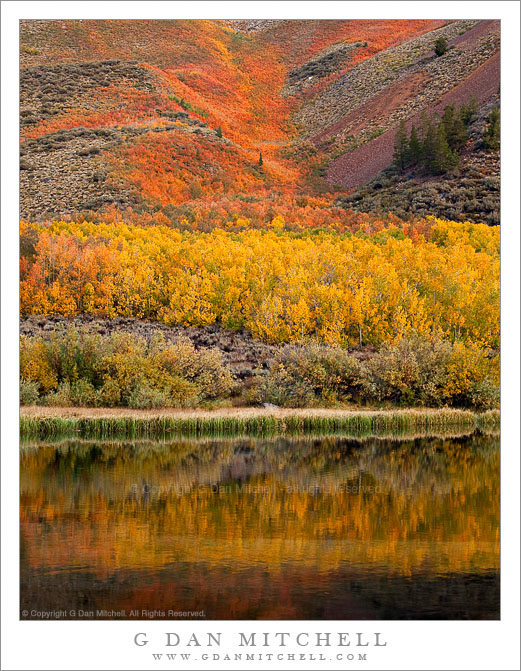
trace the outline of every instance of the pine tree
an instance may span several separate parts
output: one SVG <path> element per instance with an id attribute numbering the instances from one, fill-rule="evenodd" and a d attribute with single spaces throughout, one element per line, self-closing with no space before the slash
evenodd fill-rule
<path id="1" fill-rule="evenodd" d="M 459 157 L 450 147 L 445 132 L 444 125 L 440 122 L 437 127 L 434 128 L 434 150 L 429 163 L 429 171 L 433 174 L 441 174 L 454 167 L 459 163 Z"/>
<path id="2" fill-rule="evenodd" d="M 454 124 L 453 126 L 450 145 L 453 150 L 459 152 L 465 145 L 469 139 L 469 135 L 465 125 L 463 121 L 460 116 L 456 116 L 454 120 Z"/>
<path id="3" fill-rule="evenodd" d="M 441 118 L 441 124 L 443 125 L 446 137 L 450 146 L 453 129 L 455 117 L 455 109 L 454 105 L 449 105 L 444 108 L 443 114 Z"/>
<path id="4" fill-rule="evenodd" d="M 408 162 L 414 165 L 418 164 L 421 159 L 421 145 L 418 136 L 417 131 L 414 125 L 411 128 L 409 143 Z"/>
<path id="5" fill-rule="evenodd" d="M 446 39 L 447 38 L 441 37 L 435 41 L 434 46 L 435 54 L 439 57 L 446 53 L 448 49 L 448 43 Z"/>
<path id="6" fill-rule="evenodd" d="M 489 122 L 483 137 L 483 144 L 488 151 L 497 151 L 500 146 L 500 117 L 499 108 L 495 107 L 490 113 L 488 121 Z"/>
<path id="7" fill-rule="evenodd" d="M 217 129 L 216 133 L 217 137 L 222 138 L 222 128 L 220 125 Z"/>
<path id="8" fill-rule="evenodd" d="M 421 162 L 427 171 L 431 172 L 434 159 L 435 149 L 435 129 L 430 117 L 429 119 L 424 111 L 421 117 Z"/>
<path id="9" fill-rule="evenodd" d="M 465 144 L 468 138 L 468 134 L 460 113 L 458 114 L 454 106 L 449 104 L 445 109 L 441 119 L 446 138 L 450 148 L 454 151 L 459 151 Z"/>
<path id="10" fill-rule="evenodd" d="M 421 151 L 421 165 L 427 173 L 436 175 L 441 174 L 454 167 L 459 163 L 459 157 L 457 152 L 452 150 L 448 142 L 445 130 L 445 124 L 442 119 L 436 124 L 423 112 L 421 119 L 421 134 L 422 138 Z M 450 115 L 450 111 L 445 120 Z"/>
<path id="11" fill-rule="evenodd" d="M 396 134 L 393 157 L 395 166 L 400 172 L 404 170 L 408 162 L 409 146 L 407 135 L 407 130 L 405 120 L 402 119 Z"/>
<path id="12" fill-rule="evenodd" d="M 263 161 L 262 152 L 259 152 L 258 166 L 259 165 L 261 168 L 263 165 Z"/>
<path id="13" fill-rule="evenodd" d="M 461 119 L 465 126 L 468 126 L 471 121 L 475 115 L 477 111 L 477 103 L 476 98 L 472 95 L 469 100 L 467 104 L 462 105 L 460 109 L 460 115 Z"/>

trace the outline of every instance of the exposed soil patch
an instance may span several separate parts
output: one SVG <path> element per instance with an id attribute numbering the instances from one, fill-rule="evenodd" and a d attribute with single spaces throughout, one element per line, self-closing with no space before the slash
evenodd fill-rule
<path id="1" fill-rule="evenodd" d="M 488 34 L 492 31 L 499 31 L 500 27 L 500 21 L 496 20 L 483 20 L 470 30 L 458 36 L 452 40 L 450 44 L 465 49 L 471 48 L 478 43 L 480 39 Z"/>

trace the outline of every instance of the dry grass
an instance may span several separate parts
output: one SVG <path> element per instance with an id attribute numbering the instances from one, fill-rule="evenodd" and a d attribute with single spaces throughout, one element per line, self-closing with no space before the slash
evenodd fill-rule
<path id="1" fill-rule="evenodd" d="M 449 413 L 455 417 L 468 417 L 470 411 L 454 409 L 382 409 L 360 409 L 300 408 L 296 409 L 272 407 L 268 408 L 248 407 L 222 408 L 210 410 L 195 409 L 191 410 L 171 408 L 144 410 L 125 408 L 61 407 L 29 406 L 20 407 L 20 417 L 29 417 L 92 418 L 92 419 L 115 418 L 148 419 L 162 417 L 170 417 L 178 419 L 203 418 L 240 418 L 273 417 L 277 418 L 298 417 L 315 417 L 338 418 L 364 415 L 369 417 L 386 415 L 391 416 L 408 416 L 415 415 L 419 417 L 443 415 Z"/>

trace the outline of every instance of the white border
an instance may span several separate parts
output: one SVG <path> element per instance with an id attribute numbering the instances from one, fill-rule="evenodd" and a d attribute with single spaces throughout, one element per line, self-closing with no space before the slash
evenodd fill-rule
<path id="1" fill-rule="evenodd" d="M 200 661 L 184 666 L 172 662 L 152 664 L 149 650 L 132 645 L 133 634 L 144 630 L 152 637 L 166 631 L 218 631 L 229 642 L 237 631 L 343 631 L 382 632 L 389 644 L 387 648 L 369 650 L 367 662 L 331 662 L 319 667 L 316 662 L 257 663 L 246 666 L 252 669 L 364 668 L 370 669 L 518 669 L 519 605 L 519 239 L 520 223 L 519 208 L 519 3 L 514 2 L 141 2 L 2 2 L 2 402 L 2 563 L 3 669 L 49 669 L 244 668 L 244 663 L 210 662 L 206 666 Z M 502 618 L 500 622 L 244 622 L 110 622 L 19 622 L 18 617 L 18 502 L 18 348 L 18 169 L 18 19 L 37 18 L 330 18 L 365 19 L 378 17 L 383 19 L 442 18 L 502 18 L 502 363 Z M 275 653 L 290 649 L 270 650 Z"/>

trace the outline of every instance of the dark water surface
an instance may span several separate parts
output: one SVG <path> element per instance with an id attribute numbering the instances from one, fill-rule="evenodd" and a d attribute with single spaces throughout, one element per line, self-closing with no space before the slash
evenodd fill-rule
<path id="1" fill-rule="evenodd" d="M 21 619 L 394 619 L 499 619 L 499 437 L 477 435 L 462 438 L 420 438 L 407 440 L 327 438 L 297 439 L 244 439 L 155 442 L 72 442 L 21 447 Z"/>

